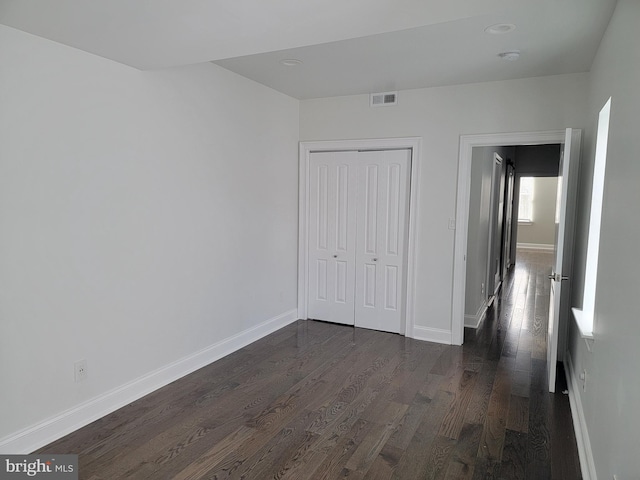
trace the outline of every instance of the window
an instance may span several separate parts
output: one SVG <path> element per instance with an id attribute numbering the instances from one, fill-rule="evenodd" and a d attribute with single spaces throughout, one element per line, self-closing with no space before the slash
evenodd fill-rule
<path id="1" fill-rule="evenodd" d="M 521 177 L 520 182 L 518 217 L 518 223 L 531 223 L 533 220 L 533 206 L 534 184 L 534 177 Z"/>
<path id="2" fill-rule="evenodd" d="M 574 315 L 583 338 L 593 338 L 594 317 L 599 248 L 601 220 L 603 200 L 609 127 L 611 99 L 610 97 L 600 112 L 598 121 L 593 179 L 591 208 L 588 238 L 582 310 L 573 308 Z"/>

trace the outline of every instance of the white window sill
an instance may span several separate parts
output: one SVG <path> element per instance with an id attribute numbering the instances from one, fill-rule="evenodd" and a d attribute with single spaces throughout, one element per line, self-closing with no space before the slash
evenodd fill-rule
<path id="1" fill-rule="evenodd" d="M 571 309 L 573 314 L 574 319 L 579 330 L 581 336 L 585 341 L 588 350 L 591 351 L 591 347 L 593 343 L 594 339 L 593 330 L 593 315 L 585 312 L 582 310 L 575 307 Z"/>
<path id="2" fill-rule="evenodd" d="M 533 225 L 534 222 L 530 220 L 518 220 L 518 225 Z"/>

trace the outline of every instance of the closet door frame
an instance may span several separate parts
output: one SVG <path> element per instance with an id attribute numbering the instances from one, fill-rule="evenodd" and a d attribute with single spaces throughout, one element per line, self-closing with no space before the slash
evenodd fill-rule
<path id="1" fill-rule="evenodd" d="M 404 322 L 404 335 L 411 338 L 416 338 L 414 322 L 415 274 L 415 265 L 417 238 L 417 221 L 419 209 L 419 172 L 422 142 L 422 137 L 398 138 L 300 142 L 299 149 L 299 246 L 298 277 L 298 319 L 308 319 L 307 311 L 308 291 L 309 287 L 308 278 L 309 200 L 309 165 L 311 153 L 327 151 L 360 151 L 410 149 L 411 154 L 409 186 L 410 190 L 409 199 L 408 230 L 406 256 L 404 308 L 405 315 Z"/>

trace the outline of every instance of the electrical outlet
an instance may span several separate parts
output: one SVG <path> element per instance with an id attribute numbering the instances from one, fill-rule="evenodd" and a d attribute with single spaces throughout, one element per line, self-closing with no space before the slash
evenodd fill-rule
<path id="1" fill-rule="evenodd" d="M 86 359 L 78 360 L 74 365 L 74 374 L 75 382 L 78 383 L 82 382 L 86 380 L 88 376 L 87 363 Z"/>
<path id="2" fill-rule="evenodd" d="M 583 392 L 586 392 L 587 374 L 586 368 L 579 376 L 579 377 L 582 381 L 582 384 Z"/>
<path id="3" fill-rule="evenodd" d="M 456 219 L 450 216 L 448 224 L 448 229 L 451 230 L 455 230 L 456 228 Z"/>
<path id="4" fill-rule="evenodd" d="M 485 293 L 485 284 L 483 283 L 481 283 L 481 295 L 484 295 Z"/>

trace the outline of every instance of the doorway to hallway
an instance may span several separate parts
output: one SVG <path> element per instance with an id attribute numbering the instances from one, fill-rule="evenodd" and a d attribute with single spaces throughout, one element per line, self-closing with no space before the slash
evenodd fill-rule
<path id="1" fill-rule="evenodd" d="M 459 168 L 454 272 L 452 336 L 454 341 L 463 342 L 462 325 L 456 325 L 457 321 L 464 322 L 463 315 L 468 304 L 466 294 L 471 294 L 478 289 L 467 290 L 470 268 L 467 258 L 473 251 L 468 242 L 468 233 L 472 231 L 471 200 L 473 153 L 478 148 L 485 151 L 509 145 L 540 145 L 556 143 L 561 144 L 558 171 L 558 206 L 555 221 L 554 264 L 552 273 L 548 277 L 551 281 L 551 288 L 547 338 L 547 362 L 550 393 L 555 391 L 556 361 L 564 359 L 565 343 L 563 339 L 570 318 L 569 303 L 571 280 L 569 273 L 571 269 L 574 225 L 575 221 L 575 203 L 582 131 L 568 128 L 564 131 L 552 132 L 466 136 L 461 137 L 460 159 Z M 480 220 L 483 213 L 490 211 L 480 208 Z M 491 182 L 491 190 L 496 188 L 495 182 Z M 485 291 L 482 284 L 484 296 L 492 293 Z"/>
<path id="2" fill-rule="evenodd" d="M 472 154 L 467 236 L 465 294 L 465 326 L 478 328 L 501 286 L 503 278 L 516 259 L 516 246 L 553 251 L 555 242 L 557 182 L 561 153 L 561 144 L 538 145 L 482 146 L 472 148 Z"/>

